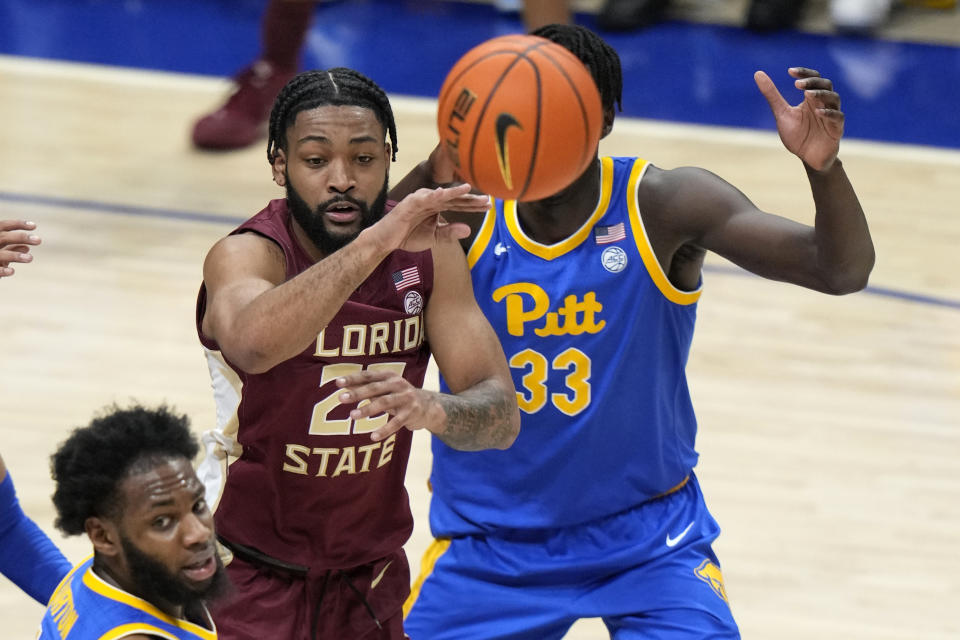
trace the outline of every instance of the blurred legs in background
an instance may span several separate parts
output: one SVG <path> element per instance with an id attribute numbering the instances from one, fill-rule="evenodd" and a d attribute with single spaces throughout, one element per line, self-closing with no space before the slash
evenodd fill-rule
<path id="1" fill-rule="evenodd" d="M 316 2 L 309 0 L 269 0 L 261 24 L 261 56 L 234 77 L 234 91 L 224 104 L 214 111 L 202 117 L 195 123 L 192 134 L 193 143 L 197 148 L 223 150 L 243 148 L 252 144 L 265 134 L 265 124 L 277 93 L 299 70 L 301 51 L 312 22 Z"/>

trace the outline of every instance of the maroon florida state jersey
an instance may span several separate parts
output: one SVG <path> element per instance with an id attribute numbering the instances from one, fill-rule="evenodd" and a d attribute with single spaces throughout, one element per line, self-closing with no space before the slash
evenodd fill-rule
<path id="1" fill-rule="evenodd" d="M 398 250 L 390 254 L 357 289 L 320 334 L 301 353 L 261 374 L 246 374 L 222 355 L 217 344 L 201 332 L 207 292 L 201 284 L 197 307 L 197 326 L 209 365 L 217 409 L 217 428 L 202 435 L 207 456 L 198 470 L 215 513 L 217 532 L 229 541 L 249 546 L 280 560 L 319 569 L 352 567 L 380 558 L 402 547 L 412 531 L 412 520 L 404 480 L 412 434 L 404 428 L 380 442 L 373 442 L 369 434 L 387 421 L 387 415 L 354 421 L 348 414 L 356 405 L 341 405 L 334 379 L 366 369 L 394 370 L 418 388 L 422 386 L 430 354 L 424 332 L 424 310 L 432 289 L 433 265 L 430 251 L 414 253 Z M 276 242 L 284 252 L 288 280 L 315 264 L 293 235 L 286 199 L 278 199 L 231 233 L 256 232 Z"/>

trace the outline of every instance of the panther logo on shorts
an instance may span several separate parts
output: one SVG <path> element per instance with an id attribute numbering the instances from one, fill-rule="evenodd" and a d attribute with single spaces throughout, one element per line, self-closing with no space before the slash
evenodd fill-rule
<path id="1" fill-rule="evenodd" d="M 695 575 L 701 580 L 707 583 L 716 594 L 724 601 L 728 602 L 720 568 L 709 559 L 703 561 L 694 571 Z"/>

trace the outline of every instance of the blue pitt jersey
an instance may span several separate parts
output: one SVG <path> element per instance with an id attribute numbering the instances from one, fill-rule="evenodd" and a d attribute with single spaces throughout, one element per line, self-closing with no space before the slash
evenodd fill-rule
<path id="1" fill-rule="evenodd" d="M 139 634 L 171 640 L 216 640 L 217 634 L 211 618 L 207 613 L 207 629 L 188 621 L 171 617 L 149 603 L 102 580 L 92 569 L 92 556 L 71 570 L 58 586 L 51 598 L 41 623 L 38 640 L 113 640 Z"/>
<path id="2" fill-rule="evenodd" d="M 670 284 L 651 250 L 638 209 L 636 190 L 648 164 L 639 158 L 601 158 L 602 186 L 599 204 L 587 222 L 567 240 L 548 246 L 532 241 L 521 229 L 514 201 L 495 201 L 468 255 L 476 299 L 499 336 L 511 368 L 521 410 L 521 431 L 514 445 L 506 451 L 458 452 L 433 438 L 431 526 L 435 536 L 453 536 L 501 529 L 558 527 L 582 523 L 629 509 L 678 485 L 698 461 L 694 446 L 696 424 L 684 371 L 695 324 L 696 305 L 701 289 L 685 292 Z"/>

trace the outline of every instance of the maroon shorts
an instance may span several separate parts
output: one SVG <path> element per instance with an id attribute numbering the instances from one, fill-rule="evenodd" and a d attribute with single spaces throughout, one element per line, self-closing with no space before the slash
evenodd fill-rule
<path id="1" fill-rule="evenodd" d="M 400 640 L 404 639 L 402 606 L 409 592 L 410 582 L 409 567 L 403 549 L 369 564 L 347 569 L 297 572 L 269 566 L 235 554 L 226 569 L 233 586 L 232 590 L 223 600 L 210 607 L 220 640 L 260 640 L 267 638 L 290 640 Z"/>

